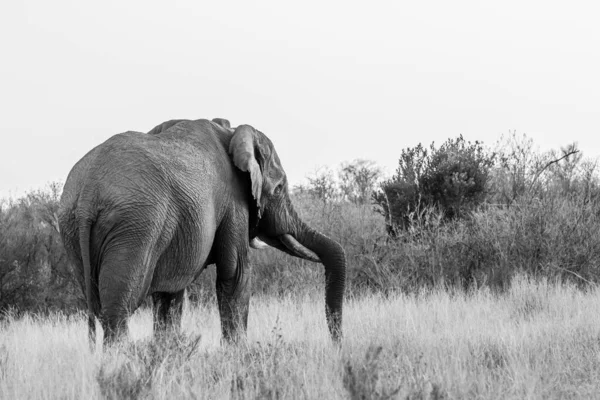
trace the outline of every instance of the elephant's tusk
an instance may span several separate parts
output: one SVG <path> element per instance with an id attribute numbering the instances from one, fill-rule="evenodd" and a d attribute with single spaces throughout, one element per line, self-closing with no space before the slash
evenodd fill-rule
<path id="1" fill-rule="evenodd" d="M 313 262 L 321 262 L 321 260 L 315 253 L 304 246 L 295 239 L 291 234 L 285 234 L 279 237 L 280 241 L 292 252 L 297 256 Z"/>
<path id="2" fill-rule="evenodd" d="M 250 247 L 261 250 L 271 246 L 261 240 L 257 237 L 256 237 L 252 239 L 250 243 Z"/>

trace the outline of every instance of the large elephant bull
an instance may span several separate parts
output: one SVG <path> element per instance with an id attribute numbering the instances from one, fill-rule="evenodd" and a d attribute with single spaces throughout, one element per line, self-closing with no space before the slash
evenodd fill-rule
<path id="1" fill-rule="evenodd" d="M 289 254 L 324 264 L 326 281 L 326 317 L 329 330 L 335 340 L 341 338 L 342 308 L 345 283 L 345 254 L 339 244 L 308 226 L 299 218 L 291 203 L 286 175 L 271 141 L 261 132 L 248 125 L 230 128 L 227 119 L 207 120 L 174 120 L 163 123 L 147 133 L 129 132 L 115 135 L 86 154 L 72 169 L 65 184 L 59 211 L 59 225 L 64 244 L 87 299 L 90 338 L 95 341 L 95 317 L 99 318 L 105 332 L 105 341 L 110 342 L 125 332 L 128 317 L 150 293 L 154 302 L 154 327 L 158 330 L 180 325 L 184 289 L 210 264 L 216 264 L 217 279 L 216 286 L 223 338 L 233 341 L 246 331 L 250 290 L 249 246 L 259 247 L 265 243 Z"/>

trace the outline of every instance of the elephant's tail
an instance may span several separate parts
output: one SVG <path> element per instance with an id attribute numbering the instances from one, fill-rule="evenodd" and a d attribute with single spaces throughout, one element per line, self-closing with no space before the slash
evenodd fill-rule
<path id="1" fill-rule="evenodd" d="M 88 323 L 90 340 L 95 344 L 95 319 L 98 315 L 98 306 L 93 299 L 99 297 L 92 291 L 97 290 L 97 286 L 92 283 L 92 271 L 90 251 L 90 241 L 92 225 L 92 220 L 89 218 L 81 218 L 79 225 L 79 233 L 80 247 L 83 269 L 85 293 L 88 315 Z"/>

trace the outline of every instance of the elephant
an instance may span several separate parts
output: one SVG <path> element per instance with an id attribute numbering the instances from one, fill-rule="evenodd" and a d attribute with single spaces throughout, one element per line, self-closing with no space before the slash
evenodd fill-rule
<path id="1" fill-rule="evenodd" d="M 297 257 L 324 264 L 325 273 L 325 314 L 330 336 L 338 343 L 342 337 L 342 313 L 346 274 L 345 253 L 340 244 L 309 226 L 299 217 L 292 204 L 286 175 L 271 140 L 263 133 L 247 124 L 232 128 L 226 119 L 210 119 L 165 121 L 147 133 L 129 131 L 113 136 L 87 153 L 69 172 L 61 198 L 58 215 L 60 231 L 64 246 L 86 299 L 89 340 L 95 344 L 97 317 L 104 331 L 104 343 L 111 343 L 127 334 L 127 319 L 150 294 L 154 303 L 153 328 L 155 332 L 180 329 L 184 291 L 208 265 L 216 264 L 216 290 L 222 337 L 225 342 L 234 342 L 246 335 L 251 277 L 248 249 L 270 246 Z"/>

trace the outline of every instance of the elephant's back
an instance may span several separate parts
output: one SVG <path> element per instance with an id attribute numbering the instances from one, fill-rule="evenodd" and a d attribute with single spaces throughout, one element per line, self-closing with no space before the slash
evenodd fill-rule
<path id="1" fill-rule="evenodd" d="M 61 208 L 65 211 L 74 207 L 80 200 L 83 193 L 96 198 L 96 202 L 100 202 L 134 197 L 139 202 L 145 196 L 152 202 L 160 194 L 180 196 L 183 201 L 187 201 L 204 203 L 218 198 L 225 182 L 231 182 L 235 174 L 231 161 L 223 144 L 214 129 L 214 125 L 208 121 L 184 121 L 171 129 L 158 135 L 151 135 L 131 131 L 115 135 L 86 154 L 72 169 L 65 184 L 61 201 Z"/>
<path id="2" fill-rule="evenodd" d="M 111 137 L 88 152 L 73 166 L 67 177 L 63 190 L 61 201 L 66 204 L 72 202 L 73 198 L 77 197 L 82 188 L 90 179 L 94 179 L 94 175 L 105 166 L 115 161 L 110 158 L 119 154 L 121 149 L 126 149 L 130 144 L 135 143 L 137 138 L 141 137 L 143 134 L 136 132 L 125 132 Z M 113 168 L 118 166 L 112 164 Z"/>
<path id="3" fill-rule="evenodd" d="M 100 211 L 107 208 L 123 206 L 135 198 L 134 205 L 143 202 L 155 202 L 156 198 L 149 198 L 148 193 L 153 192 L 148 188 L 140 191 L 146 184 L 147 176 L 143 171 L 148 169 L 149 163 L 143 161 L 143 156 L 140 150 L 144 134 L 136 132 L 126 132 L 113 136 L 91 150 L 76 163 L 71 170 L 66 180 L 61 198 L 58 214 L 60 228 L 64 239 L 76 242 L 79 220 L 85 217 L 95 220 Z M 137 196 L 133 196 L 131 192 L 137 192 Z"/>

